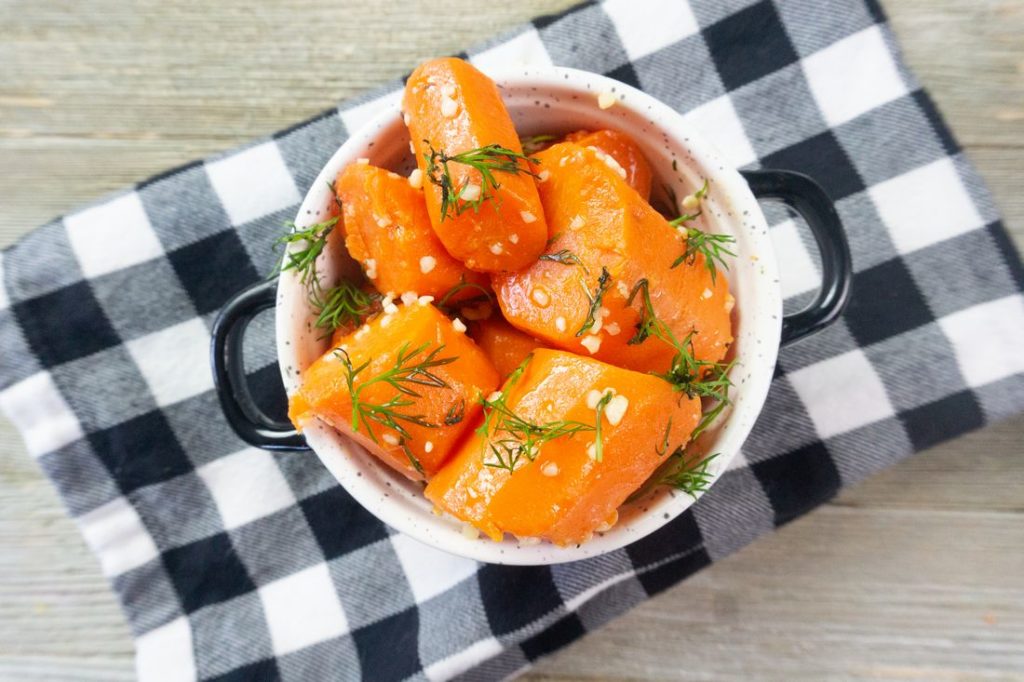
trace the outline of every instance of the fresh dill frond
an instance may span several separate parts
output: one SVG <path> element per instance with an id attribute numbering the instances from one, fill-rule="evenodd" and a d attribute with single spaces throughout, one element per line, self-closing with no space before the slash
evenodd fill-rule
<path id="1" fill-rule="evenodd" d="M 520 142 L 525 154 L 536 153 L 542 149 L 546 143 L 555 141 L 557 137 L 551 134 L 539 134 L 520 138 Z"/>
<path id="2" fill-rule="evenodd" d="M 694 498 L 708 489 L 712 482 L 713 474 L 709 470 L 710 463 L 720 454 L 716 453 L 701 459 L 693 458 L 687 459 L 685 451 L 678 451 L 672 456 L 677 459 L 664 474 L 660 482 L 680 490 Z"/>
<path id="3" fill-rule="evenodd" d="M 404 440 L 411 439 L 405 425 L 415 425 L 428 428 L 438 427 L 421 414 L 412 414 L 404 410 L 416 403 L 415 399 L 421 398 L 421 388 L 449 388 L 448 384 L 433 370 L 456 361 L 457 357 L 439 357 L 445 346 L 439 345 L 428 352 L 430 344 L 426 343 L 412 350 L 407 342 L 399 349 L 393 366 L 356 384 L 357 377 L 369 367 L 369 360 L 358 366 L 354 366 L 348 353 L 342 348 L 335 349 L 334 354 L 343 365 L 347 387 L 352 401 L 351 420 L 354 432 L 364 428 L 373 442 L 378 443 L 378 438 L 372 427 L 373 423 L 394 431 Z M 363 393 L 367 388 L 377 384 L 386 384 L 396 391 L 395 395 L 383 402 L 371 402 L 362 398 Z"/>
<path id="4" fill-rule="evenodd" d="M 445 426 L 452 426 L 460 423 L 464 419 L 466 403 L 464 399 L 460 399 L 458 403 L 451 405 L 447 411 L 443 422 Z"/>
<path id="5" fill-rule="evenodd" d="M 425 475 L 422 465 L 417 457 L 413 454 L 404 437 L 399 441 L 399 445 L 416 471 L 422 475 Z"/>
<path id="6" fill-rule="evenodd" d="M 728 248 L 727 244 L 735 243 L 735 238 L 729 235 L 712 234 L 686 224 L 701 216 L 703 211 L 699 203 L 708 195 L 709 183 L 707 179 L 697 192 L 683 200 L 684 207 L 692 206 L 697 209 L 695 212 L 683 214 L 669 221 L 670 226 L 685 230 L 686 247 L 683 254 L 674 260 L 670 267 L 674 269 L 684 263 L 691 264 L 695 261 L 697 254 L 701 254 L 714 284 L 716 280 L 718 267 L 729 269 L 724 257 L 737 255 Z M 673 192 L 672 199 L 674 204 L 675 200 Z"/>
<path id="7" fill-rule="evenodd" d="M 611 284 L 611 276 L 606 267 L 602 267 L 596 288 L 592 296 L 588 291 L 587 294 L 590 304 L 587 315 L 583 324 L 575 334 L 576 337 L 580 337 L 593 327 L 596 322 L 598 312 L 602 304 L 603 298 Z"/>
<path id="8" fill-rule="evenodd" d="M 665 431 L 661 443 L 655 447 L 656 453 L 660 456 L 664 456 L 669 453 L 670 443 L 670 435 L 672 423 L 672 417 L 670 416 L 666 425 Z"/>
<path id="9" fill-rule="evenodd" d="M 650 298 L 648 281 L 642 278 L 634 286 L 626 303 L 631 306 L 635 298 L 640 295 L 640 311 L 635 334 L 627 343 L 632 345 L 643 343 L 652 335 L 671 346 L 675 351 L 667 373 L 653 373 L 669 383 L 678 391 L 683 392 L 689 397 L 708 398 L 718 402 L 713 408 L 703 415 L 697 427 L 691 435 L 691 439 L 695 439 L 715 420 L 730 401 L 728 393 L 733 384 L 728 375 L 736 361 L 721 363 L 699 360 L 694 356 L 692 339 L 695 332 L 690 332 L 681 342 L 664 322 L 657 317 Z"/>
<path id="10" fill-rule="evenodd" d="M 610 392 L 606 392 L 600 399 L 595 407 L 595 423 L 594 460 L 600 463 L 603 459 L 603 447 L 602 420 L 604 409 L 615 395 Z"/>
<path id="11" fill-rule="evenodd" d="M 338 285 L 324 292 L 317 288 L 310 293 L 311 302 L 318 314 L 314 324 L 315 328 L 324 329 L 328 335 L 339 327 L 360 325 L 366 317 L 373 312 L 381 296 L 366 291 L 350 281 L 343 279 Z"/>
<path id="12" fill-rule="evenodd" d="M 538 260 L 542 260 L 554 262 L 564 265 L 577 265 L 581 267 L 587 272 L 587 268 L 578 255 L 568 249 L 562 249 L 556 252 L 546 253 L 539 256 Z"/>
<path id="13" fill-rule="evenodd" d="M 493 144 L 452 155 L 434 148 L 429 141 L 424 140 L 430 150 L 425 156 L 429 181 L 441 189 L 440 219 L 443 220 L 460 215 L 471 208 L 476 213 L 484 201 L 494 198 L 495 192 L 501 186 L 494 173 L 518 174 L 523 173 L 536 177 L 526 163 L 540 163 L 535 159 L 497 144 Z M 449 165 L 452 163 L 462 164 L 475 170 L 480 176 L 480 184 L 473 196 L 465 196 L 471 184 L 468 179 L 456 188 Z"/>
<path id="14" fill-rule="evenodd" d="M 289 231 L 275 240 L 274 246 L 284 246 L 288 248 L 290 244 L 301 243 L 303 247 L 287 251 L 283 260 L 276 265 L 270 276 L 274 277 L 285 271 L 295 271 L 304 285 L 311 291 L 317 291 L 320 287 L 316 261 L 326 247 L 328 237 L 335 228 L 341 216 L 335 216 L 327 220 L 313 224 L 305 228 L 298 228 L 291 220 L 285 224 Z"/>
<path id="15" fill-rule="evenodd" d="M 468 282 L 463 274 L 460 279 L 459 283 L 451 287 L 440 299 L 435 305 L 439 309 L 448 314 L 453 313 L 453 305 L 450 300 L 459 293 L 468 289 L 480 291 L 480 295 L 459 302 L 460 305 L 468 303 L 486 300 L 493 303 L 494 301 L 492 292 L 483 285 L 472 282 Z"/>

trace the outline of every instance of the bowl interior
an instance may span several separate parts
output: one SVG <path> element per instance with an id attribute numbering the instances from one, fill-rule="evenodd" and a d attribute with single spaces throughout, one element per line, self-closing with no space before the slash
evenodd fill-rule
<path id="1" fill-rule="evenodd" d="M 670 187 L 680 198 L 698 189 L 707 177 L 711 188 L 702 215 L 693 225 L 709 231 L 734 235 L 737 253 L 726 274 L 737 303 L 733 316 L 735 341 L 730 353 L 738 362 L 729 375 L 733 382 L 732 404 L 691 449 L 706 454 L 718 453 L 709 466 L 715 481 L 735 458 L 761 408 L 770 383 L 778 348 L 782 306 L 776 264 L 764 216 L 739 173 L 722 163 L 718 154 L 670 109 L 644 93 L 604 77 L 571 69 L 545 68 L 493 74 L 520 135 L 569 132 L 573 130 L 611 128 L 627 133 L 641 146 L 654 171 L 656 192 L 663 198 Z M 660 487 L 621 507 L 620 520 L 612 529 L 579 546 L 560 548 L 547 544 L 521 544 L 509 538 L 500 543 L 465 537 L 460 522 L 433 514 L 432 505 L 422 496 L 422 484 L 408 481 L 331 428 L 317 423 L 306 430 L 307 441 L 328 469 L 357 501 L 390 526 L 419 540 L 452 553 L 487 562 L 531 565 L 572 561 L 613 551 L 654 531 L 689 507 L 695 498 Z M 309 225 L 329 214 L 333 201 L 328 185 L 341 168 L 363 156 L 379 166 L 407 174 L 415 165 L 397 103 L 392 103 L 341 147 L 314 183 L 295 220 L 299 226 Z M 277 314 L 277 347 L 283 378 L 289 394 L 297 388 L 302 370 L 328 349 L 328 343 L 311 325 L 312 309 L 298 279 L 286 274 L 279 283 Z M 337 257 L 319 264 L 327 285 L 359 269 L 351 259 Z M 597 105 L 597 94 L 608 91 L 617 97 L 616 105 L 602 111 Z M 328 252 L 343 253 L 343 245 L 337 242 Z"/>

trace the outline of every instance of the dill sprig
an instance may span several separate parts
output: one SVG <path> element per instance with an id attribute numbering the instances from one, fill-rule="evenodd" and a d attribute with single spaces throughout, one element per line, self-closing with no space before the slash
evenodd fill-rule
<path id="1" fill-rule="evenodd" d="M 460 399 L 459 402 L 450 406 L 446 413 L 444 420 L 444 426 L 452 426 L 461 422 L 464 418 L 466 404 L 464 399 Z"/>
<path id="2" fill-rule="evenodd" d="M 430 182 L 440 187 L 442 195 L 440 213 L 441 220 L 460 215 L 471 208 L 476 213 L 484 201 L 492 199 L 501 185 L 494 174 L 499 172 L 512 174 L 525 173 L 532 176 L 537 176 L 522 162 L 539 163 L 536 159 L 497 144 L 493 144 L 452 155 L 434 148 L 429 141 L 424 140 L 431 152 L 424 154 L 427 165 L 427 176 Z M 449 168 L 449 163 L 456 163 L 468 166 L 479 173 L 481 182 L 477 195 L 469 198 L 464 197 L 470 184 L 468 177 L 460 187 L 456 187 Z"/>
<path id="3" fill-rule="evenodd" d="M 494 302 L 493 293 L 483 285 L 472 282 L 468 282 L 463 274 L 460 278 L 460 282 L 450 288 L 440 299 L 435 305 L 439 309 L 448 314 L 452 314 L 454 305 L 451 301 L 452 298 L 467 289 L 480 291 L 480 295 L 457 302 L 461 305 L 480 301 Z"/>
<path id="4" fill-rule="evenodd" d="M 697 254 L 701 254 L 704 258 L 705 266 L 711 275 L 712 283 L 716 282 L 717 268 L 721 267 L 727 270 L 729 265 L 725 262 L 725 257 L 737 255 L 725 245 L 735 243 L 735 238 L 729 235 L 712 234 L 686 224 L 702 215 L 702 208 L 697 208 L 696 212 L 683 214 L 669 221 L 670 226 L 685 229 L 686 247 L 683 254 L 674 260 L 670 267 L 675 268 L 684 263 L 691 265 L 695 262 Z M 700 190 L 691 195 L 698 207 L 700 203 L 708 194 L 709 184 L 706 179 Z M 670 196 L 675 203 L 674 191 Z M 684 201 L 685 205 L 691 197 L 688 197 Z"/>
<path id="5" fill-rule="evenodd" d="M 564 248 L 558 251 L 543 254 L 537 259 L 558 263 L 564 265 L 577 265 L 584 269 L 585 272 L 588 272 L 587 268 L 578 255 L 568 249 Z"/>
<path id="6" fill-rule="evenodd" d="M 539 134 L 520 138 L 520 142 L 525 154 L 536 153 L 542 149 L 546 143 L 555 141 L 557 137 L 551 134 Z"/>
<path id="7" fill-rule="evenodd" d="M 601 273 L 598 279 L 597 287 L 592 295 L 588 291 L 587 296 L 590 303 L 587 316 L 583 324 L 575 334 L 576 338 L 582 336 L 593 327 L 596 322 L 596 317 L 601 306 L 605 294 L 610 287 L 611 283 L 611 276 L 606 267 L 602 267 Z"/>
<path id="8" fill-rule="evenodd" d="M 311 303 L 318 312 L 314 325 L 318 328 L 326 330 L 328 334 L 343 326 L 357 326 L 363 322 L 364 318 L 373 312 L 377 303 L 380 299 L 379 295 L 365 291 L 350 281 L 343 279 L 338 285 L 324 292 L 317 288 L 312 291 L 310 297 Z"/>
<path id="9" fill-rule="evenodd" d="M 735 362 L 721 363 L 699 360 L 694 356 L 692 339 L 695 332 L 691 332 L 680 341 L 667 325 L 657 317 L 652 305 L 647 279 L 641 279 L 634 286 L 626 303 L 630 306 L 639 294 L 641 300 L 640 315 L 634 336 L 627 343 L 631 345 L 642 343 L 653 335 L 676 350 L 667 373 L 653 373 L 671 384 L 678 391 L 685 392 L 690 399 L 694 397 L 709 398 L 718 402 L 715 407 L 705 414 L 691 436 L 693 440 L 710 425 L 730 402 L 728 392 L 732 385 L 728 375 Z"/>
<path id="10" fill-rule="evenodd" d="M 535 460 L 542 446 L 546 443 L 562 437 L 571 437 L 580 432 L 596 432 L 595 452 L 601 454 L 600 422 L 603 409 L 607 402 L 604 398 L 596 411 L 595 425 L 572 420 L 558 420 L 541 423 L 535 423 L 521 416 L 510 408 L 507 401 L 510 390 L 521 377 L 532 358 L 532 353 L 510 374 L 503 390 L 496 397 L 480 399 L 485 411 L 483 424 L 475 430 L 484 440 L 483 462 L 485 466 L 514 472 L 523 462 Z M 605 396 L 610 400 L 612 395 Z"/>
<path id="11" fill-rule="evenodd" d="M 327 220 L 313 224 L 305 228 L 298 228 L 291 220 L 285 224 L 289 231 L 275 240 L 274 246 L 286 246 L 301 242 L 303 247 L 287 251 L 282 262 L 278 263 L 269 277 L 273 277 L 285 271 L 295 271 L 301 281 L 312 292 L 318 291 L 320 287 L 316 261 L 326 247 L 328 237 L 335 228 L 341 216 L 335 216 Z"/>
<path id="12" fill-rule="evenodd" d="M 400 347 L 393 366 L 356 384 L 357 378 L 370 364 L 369 360 L 355 367 L 348 353 L 342 348 L 335 349 L 334 353 L 343 365 L 346 383 L 352 403 L 351 423 L 356 433 L 363 427 L 374 444 L 379 442 L 372 424 L 395 431 L 399 436 L 401 445 L 411 437 L 405 425 L 414 425 L 429 428 L 438 427 L 421 414 L 413 414 L 403 410 L 414 405 L 417 399 L 422 397 L 421 388 L 449 388 L 449 385 L 433 370 L 456 361 L 457 357 L 439 357 L 444 348 L 443 343 L 428 352 L 430 344 L 426 343 L 412 350 L 407 342 Z M 384 383 L 396 391 L 395 395 L 383 402 L 371 402 L 362 398 L 363 393 L 368 387 Z M 411 453 L 407 452 L 411 459 L 415 460 Z M 413 463 L 419 469 L 418 462 Z"/>
<path id="13" fill-rule="evenodd" d="M 610 392 L 606 392 L 600 399 L 595 407 L 595 430 L 594 453 L 594 460 L 600 463 L 603 459 L 603 446 L 602 419 L 603 413 L 605 408 L 615 395 Z"/>
<path id="14" fill-rule="evenodd" d="M 706 491 L 711 484 L 713 475 L 709 470 L 710 463 L 720 454 L 718 453 L 699 459 L 695 457 L 687 459 L 685 451 L 680 450 L 673 454 L 675 461 L 664 474 L 660 480 L 661 483 L 678 489 L 696 499 L 697 495 Z"/>

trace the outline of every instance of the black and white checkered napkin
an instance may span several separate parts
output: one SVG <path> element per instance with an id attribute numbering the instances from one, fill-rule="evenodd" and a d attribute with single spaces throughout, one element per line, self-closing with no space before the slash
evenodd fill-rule
<path id="1" fill-rule="evenodd" d="M 610 555 L 574 564 L 534 568 L 483 566 L 440 553 L 386 528 L 353 502 L 312 455 L 275 455 L 243 446 L 222 419 L 207 363 L 210 319 L 235 291 L 260 279 L 272 266 L 271 243 L 324 163 L 348 134 L 399 92 L 400 82 L 242 149 L 171 171 L 44 226 L 2 254 L 0 261 L 0 402 L 61 494 L 119 596 L 137 639 L 138 671 L 145 680 L 357 677 L 379 680 L 505 677 L 690 574 L 826 500 L 841 487 L 918 450 L 1024 408 L 1024 304 L 1021 267 L 988 194 L 924 92 L 900 61 L 890 32 L 874 0 L 655 0 L 611 0 L 536 20 L 468 53 L 482 67 L 532 61 L 600 71 L 641 88 L 684 113 L 738 166 L 798 169 L 819 179 L 836 201 L 850 237 L 856 273 L 853 302 L 840 324 L 783 352 L 766 408 L 736 464 L 695 507 L 659 532 Z M 773 228 L 790 303 L 816 287 L 818 274 L 802 234 L 784 217 Z M 248 362 L 264 395 L 281 397 L 268 319 L 250 333 Z"/>

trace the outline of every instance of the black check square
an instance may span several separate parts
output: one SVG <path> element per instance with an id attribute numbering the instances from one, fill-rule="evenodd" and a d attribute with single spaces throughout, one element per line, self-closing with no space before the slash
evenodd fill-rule
<path id="1" fill-rule="evenodd" d="M 675 557 L 659 568 L 645 571 L 638 571 L 637 578 L 649 595 L 657 594 L 677 582 L 680 577 L 708 564 L 710 560 L 703 548 L 703 538 L 692 512 L 685 512 L 657 531 L 627 546 L 626 550 L 634 565 L 640 567 L 649 566 L 664 561 L 666 557 Z"/>
<path id="2" fill-rule="evenodd" d="M 237 668 L 227 673 L 206 679 L 210 682 L 275 682 L 282 679 L 275 659 L 270 658 Z"/>
<path id="3" fill-rule="evenodd" d="M 985 419 L 977 400 L 971 391 L 965 390 L 934 402 L 926 404 L 904 413 L 900 417 L 915 449 L 922 450 L 959 435 L 965 424 L 971 429 L 979 428 L 984 425 Z"/>
<path id="4" fill-rule="evenodd" d="M 351 636 L 355 642 L 363 671 L 373 671 L 373 679 L 382 682 L 398 682 L 414 675 L 420 670 L 417 639 L 419 628 L 419 616 L 417 608 L 413 607 L 354 631 Z"/>
<path id="5" fill-rule="evenodd" d="M 903 260 L 897 258 L 855 274 L 852 287 L 854 293 L 848 306 L 845 316 L 847 326 L 859 345 L 866 346 L 932 322 L 933 316 L 926 302 Z"/>
<path id="6" fill-rule="evenodd" d="M 190 244 L 168 254 L 168 258 L 186 289 L 193 304 L 200 315 L 217 311 L 237 292 L 259 280 L 260 276 L 252 264 L 241 240 L 233 229 L 228 229 Z"/>
<path id="7" fill-rule="evenodd" d="M 793 520 L 809 510 L 833 497 L 840 487 L 840 475 L 826 446 L 819 442 L 779 456 L 752 464 L 751 468 L 767 494 L 775 514 L 775 524 L 780 526 Z"/>
<path id="8" fill-rule="evenodd" d="M 562 601 L 548 566 L 502 566 L 486 564 L 481 566 L 477 576 L 482 601 L 485 607 L 491 630 L 497 635 L 510 634 L 562 607 Z M 529 600 L 522 599 L 525 594 L 531 595 Z"/>
<path id="9" fill-rule="evenodd" d="M 236 553 L 227 534 L 219 534 L 164 552 L 162 556 L 164 564 L 186 613 L 191 613 L 206 606 L 219 603 L 254 591 L 256 587 Z"/>
<path id="10" fill-rule="evenodd" d="M 153 411 L 100 431 L 88 434 L 88 441 L 97 455 L 103 462 L 123 493 L 127 494 L 139 488 L 165 481 L 193 470 L 191 463 L 177 441 L 164 415 L 158 411 Z"/>
<path id="11" fill-rule="evenodd" d="M 723 83 L 728 90 L 734 90 L 795 62 L 798 58 L 773 3 L 769 0 L 765 0 L 733 14 L 706 28 L 703 34 Z"/>
<path id="12" fill-rule="evenodd" d="M 526 657 L 532 662 L 565 646 L 586 634 L 585 628 L 577 615 L 569 614 L 541 632 L 523 641 L 520 645 Z"/>
<path id="13" fill-rule="evenodd" d="M 818 181 L 835 202 L 865 189 L 865 185 L 848 156 L 832 132 L 828 130 L 773 153 L 763 158 L 762 163 L 764 167 L 798 171 L 810 176 Z"/>
<path id="14" fill-rule="evenodd" d="M 330 489 L 302 500 L 300 505 L 326 559 L 330 560 L 386 538 L 387 534 L 386 527 L 339 486 L 336 485 Z"/>
<path id="15" fill-rule="evenodd" d="M 34 354 L 45 367 L 53 367 L 119 345 L 120 339 L 107 318 L 87 282 L 82 281 L 46 294 L 14 304 L 13 311 Z"/>

